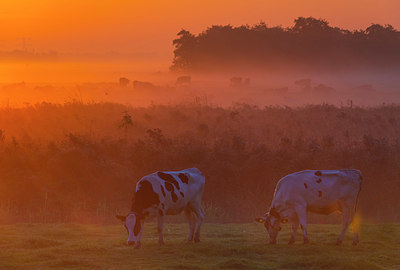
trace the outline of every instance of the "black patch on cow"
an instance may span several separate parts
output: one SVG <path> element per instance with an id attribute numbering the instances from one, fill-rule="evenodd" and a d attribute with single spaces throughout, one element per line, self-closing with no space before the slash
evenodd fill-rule
<path id="1" fill-rule="evenodd" d="M 137 215 L 136 222 L 134 228 L 134 234 L 136 237 L 139 233 L 141 229 L 141 223 L 139 218 L 138 217 Z"/>
<path id="2" fill-rule="evenodd" d="M 317 176 L 321 176 L 322 175 L 321 171 L 316 171 L 315 174 Z"/>
<path id="3" fill-rule="evenodd" d="M 168 192 L 174 191 L 173 185 L 171 183 L 167 182 L 165 182 L 165 186 L 167 190 L 168 191 L 170 191 Z"/>
<path id="4" fill-rule="evenodd" d="M 304 183 L 304 186 L 307 190 L 308 187 L 306 183 Z"/>
<path id="5" fill-rule="evenodd" d="M 322 191 L 318 191 L 318 196 L 321 197 L 322 197 Z"/>
<path id="6" fill-rule="evenodd" d="M 180 189 L 178 181 L 171 175 L 166 173 L 161 172 L 157 172 L 157 175 L 162 179 L 167 182 L 169 182 L 175 185 L 178 190 Z"/>
<path id="7" fill-rule="evenodd" d="M 164 197 L 166 196 L 165 191 L 163 186 L 161 184 L 161 191 Z"/>
<path id="8" fill-rule="evenodd" d="M 180 194 L 183 198 L 184 197 L 184 193 L 182 192 L 180 192 Z"/>
<path id="9" fill-rule="evenodd" d="M 172 201 L 175 202 L 178 200 L 178 196 L 176 195 L 174 191 L 172 191 L 171 194 Z"/>
<path id="10" fill-rule="evenodd" d="M 280 215 L 276 210 L 275 208 L 271 208 L 269 212 L 270 215 L 276 217 L 278 219 L 280 219 Z"/>
<path id="11" fill-rule="evenodd" d="M 164 215 L 162 210 L 160 208 L 158 211 L 160 216 L 163 216 Z"/>
<path id="12" fill-rule="evenodd" d="M 163 209 L 165 208 L 163 202 L 161 205 L 162 210 Z"/>
<path id="13" fill-rule="evenodd" d="M 315 182 L 320 183 L 321 183 L 321 181 L 323 180 L 319 179 Z"/>
<path id="14" fill-rule="evenodd" d="M 173 182 L 174 180 L 176 181 L 172 175 L 162 172 L 157 172 L 157 175 L 162 179 L 169 182 Z"/>
<path id="15" fill-rule="evenodd" d="M 151 183 L 145 180 L 139 183 L 139 187 L 137 192 L 136 192 L 132 201 L 132 204 L 131 211 L 137 214 L 137 215 L 141 215 L 144 209 L 145 209 L 153 205 L 158 205 L 160 201 L 159 199 L 159 195 L 156 193 L 154 191 Z"/>
<path id="16" fill-rule="evenodd" d="M 180 178 L 183 183 L 188 184 L 189 178 L 187 177 L 188 176 L 182 173 L 179 173 L 178 177 Z"/>
<path id="17" fill-rule="evenodd" d="M 317 207 L 319 208 L 307 206 L 307 211 L 310 212 L 320 214 L 328 215 L 336 211 L 342 212 L 342 208 L 340 204 L 339 203 L 335 203 L 331 205 L 327 205 L 323 207 Z"/>

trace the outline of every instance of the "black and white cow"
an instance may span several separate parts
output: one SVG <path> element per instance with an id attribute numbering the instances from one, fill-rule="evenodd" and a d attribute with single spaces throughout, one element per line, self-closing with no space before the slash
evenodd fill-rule
<path id="1" fill-rule="evenodd" d="M 145 176 L 139 180 L 136 186 L 136 191 L 132 203 L 131 212 L 125 216 L 116 216 L 119 220 L 123 221 L 129 235 L 127 241 L 128 245 L 132 245 L 136 248 L 140 247 L 140 242 L 145 219 L 157 217 L 157 227 L 159 235 L 159 244 L 163 245 L 163 228 L 165 215 L 175 215 L 184 211 L 189 223 L 189 241 L 200 242 L 200 230 L 204 217 L 204 212 L 201 205 L 201 201 L 205 183 L 205 178 L 201 171 L 196 168 L 190 168 L 180 171 L 158 172 Z"/>
<path id="2" fill-rule="evenodd" d="M 336 243 L 341 244 L 345 233 L 355 214 L 359 192 L 360 192 L 362 179 L 361 172 L 357 170 L 306 170 L 287 175 L 282 178 L 277 184 L 270 209 L 264 216 L 256 219 L 257 222 L 263 223 L 269 234 L 271 244 L 275 244 L 278 233 L 281 230 L 280 223 L 285 223 L 289 221 L 292 225 L 292 235 L 289 244 L 294 244 L 298 226 L 300 223 L 304 238 L 304 243 L 308 243 L 307 226 L 307 212 L 322 214 L 329 214 L 337 211 L 342 213 L 342 229 Z M 353 246 L 359 242 L 357 228 L 353 222 Z"/>

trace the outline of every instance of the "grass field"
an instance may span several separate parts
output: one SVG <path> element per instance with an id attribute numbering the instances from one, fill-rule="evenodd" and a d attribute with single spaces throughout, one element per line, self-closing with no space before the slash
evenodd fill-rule
<path id="1" fill-rule="evenodd" d="M 187 224 L 167 224 L 165 228 L 165 246 L 158 246 L 155 225 L 150 223 L 145 226 L 141 249 L 136 250 L 126 245 L 127 234 L 123 226 L 107 226 L 64 224 L 21 224 L 0 226 L 0 269 L 163 269 L 400 269 L 400 224 L 362 225 L 360 233 L 360 244 L 356 247 L 351 245 L 351 235 L 349 231 L 342 246 L 335 246 L 334 242 L 340 229 L 339 225 L 309 225 L 310 244 L 303 245 L 301 236 L 295 245 L 287 245 L 289 238 L 289 227 L 283 228 L 276 245 L 268 245 L 266 231 L 261 224 L 206 224 L 203 228 L 201 243 L 195 244 L 186 242 Z"/>

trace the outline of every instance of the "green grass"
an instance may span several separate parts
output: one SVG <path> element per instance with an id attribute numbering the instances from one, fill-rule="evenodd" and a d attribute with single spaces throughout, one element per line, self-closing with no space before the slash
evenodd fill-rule
<path id="1" fill-rule="evenodd" d="M 342 246 L 333 245 L 340 229 L 339 225 L 309 225 L 310 244 L 303 246 L 301 234 L 294 246 L 287 245 L 290 231 L 288 226 L 282 229 L 277 245 L 269 245 L 265 229 L 259 224 L 205 224 L 202 233 L 202 242 L 197 244 L 187 243 L 186 238 L 188 230 L 186 224 L 167 224 L 165 228 L 165 246 L 158 246 L 155 224 L 146 224 L 141 249 L 135 250 L 125 244 L 127 237 L 125 229 L 122 225 L 118 226 L 77 225 L 73 224 L 21 224 L 0 226 L 0 269 L 138 269 L 400 269 L 400 224 L 361 225 L 360 244 L 356 247 L 351 245 L 352 235 L 349 231 Z"/>

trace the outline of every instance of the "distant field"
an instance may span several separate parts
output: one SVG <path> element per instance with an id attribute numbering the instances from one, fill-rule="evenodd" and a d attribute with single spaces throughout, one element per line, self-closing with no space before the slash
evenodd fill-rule
<path id="1" fill-rule="evenodd" d="M 303 246 L 301 236 L 295 246 L 286 245 L 289 238 L 289 227 L 283 229 L 276 246 L 268 244 L 263 226 L 256 224 L 205 224 L 201 244 L 186 244 L 187 224 L 170 224 L 166 226 L 165 238 L 166 243 L 163 247 L 158 246 L 155 224 L 146 224 L 141 250 L 135 250 L 125 244 L 127 234 L 122 226 L 108 226 L 61 224 L 50 225 L 44 224 L 0 225 L 0 269 L 139 269 L 400 269 L 400 224 L 368 225 L 361 226 L 361 244 L 355 247 L 351 245 L 351 233 L 347 234 L 346 240 L 342 246 L 335 246 L 334 243 L 339 231 L 339 225 L 311 225 L 309 230 L 311 243 Z"/>

